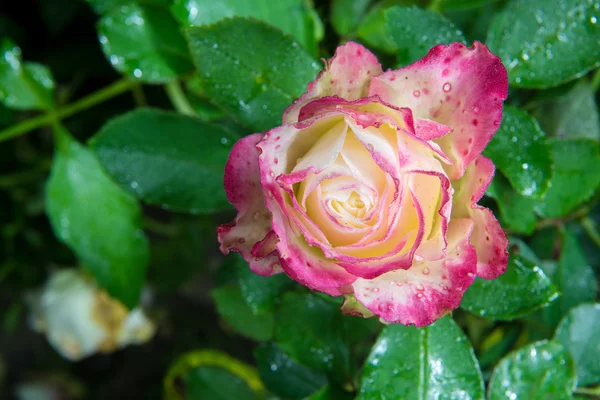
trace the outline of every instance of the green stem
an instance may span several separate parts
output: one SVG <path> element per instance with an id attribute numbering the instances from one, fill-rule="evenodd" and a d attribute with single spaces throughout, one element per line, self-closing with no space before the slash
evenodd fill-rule
<path id="1" fill-rule="evenodd" d="M 185 115 L 196 117 L 198 116 L 194 109 L 190 104 L 181 86 L 178 81 L 175 80 L 170 82 L 165 85 L 165 90 L 174 108 L 179 112 Z"/>
<path id="2" fill-rule="evenodd" d="M 571 214 L 561 218 L 553 218 L 545 219 L 538 221 L 535 225 L 535 229 L 538 230 L 548 227 L 553 226 L 559 226 L 565 223 L 573 220 L 582 218 L 586 217 L 589 212 L 590 211 L 588 207 L 583 207 L 576 210 Z"/>
<path id="3" fill-rule="evenodd" d="M 51 125 L 57 118 L 61 120 L 69 117 L 123 93 L 131 89 L 136 83 L 127 79 L 123 79 L 112 84 L 69 105 L 43 115 L 26 120 L 18 124 L 12 126 L 4 130 L 0 131 L 0 143 L 15 137 L 20 136 L 43 126 Z"/>
<path id="4" fill-rule="evenodd" d="M 142 84 L 138 84 L 132 87 L 132 94 L 135 102 L 138 107 L 145 107 L 148 105 L 145 94 L 143 88 Z"/>
<path id="5" fill-rule="evenodd" d="M 599 396 L 600 394 L 600 386 L 593 388 L 577 388 L 575 391 L 575 393 L 584 395 L 595 396 Z"/>
<path id="6" fill-rule="evenodd" d="M 596 93 L 600 87 L 600 67 L 599 70 L 598 68 L 593 76 L 591 86 L 593 93 Z"/>
<path id="7" fill-rule="evenodd" d="M 587 216 L 581 219 L 581 223 L 584 229 L 588 235 L 597 246 L 600 247 L 600 234 L 597 229 L 596 224 L 589 216 Z"/>

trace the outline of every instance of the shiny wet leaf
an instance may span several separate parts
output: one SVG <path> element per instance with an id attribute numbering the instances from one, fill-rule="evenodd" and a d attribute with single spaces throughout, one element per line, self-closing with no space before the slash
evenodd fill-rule
<path id="1" fill-rule="evenodd" d="M 488 400 L 512 400 L 524 398 L 535 399 L 567 399 L 571 397 L 576 384 L 576 376 L 573 362 L 565 348 L 558 342 L 541 341 L 521 348 L 502 359 L 495 369 L 488 388 Z"/>
<path id="2" fill-rule="evenodd" d="M 210 26 L 190 28 L 187 32 L 189 44 L 194 62 L 198 70 L 202 85 L 209 97 L 217 104 L 235 116 L 245 125 L 258 132 L 272 128 L 281 124 L 281 116 L 285 108 L 304 92 L 308 83 L 314 78 L 321 67 L 296 41 L 275 28 L 258 21 L 241 18 L 233 18 L 218 22 Z"/>
<path id="3" fill-rule="evenodd" d="M 126 190 L 148 203 L 168 209 L 196 214 L 201 213 L 209 213 L 231 209 L 222 187 L 224 168 L 232 145 L 235 139 L 231 134 L 218 127 L 184 115 L 151 109 L 138 109 L 115 119 L 106 124 L 91 141 L 91 145 L 107 172 Z"/>
<path id="4" fill-rule="evenodd" d="M 453 399 L 483 399 L 484 393 L 483 382 L 478 364 L 469 341 L 449 315 L 426 327 L 416 328 L 411 326 L 389 325 L 381 333 L 364 365 L 359 392 L 356 400 L 368 400 L 376 398 L 394 399 L 399 398 L 409 399 L 446 397 Z"/>

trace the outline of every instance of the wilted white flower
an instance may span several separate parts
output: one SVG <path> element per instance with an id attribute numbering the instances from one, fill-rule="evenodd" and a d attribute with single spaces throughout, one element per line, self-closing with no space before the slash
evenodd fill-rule
<path id="1" fill-rule="evenodd" d="M 148 341 L 155 333 L 155 327 L 140 308 L 129 311 L 121 302 L 111 297 L 102 289 L 97 286 L 96 282 L 81 271 L 73 269 L 64 269 L 53 273 L 42 290 L 28 299 L 32 309 L 31 324 L 34 330 L 46 334 L 48 341 L 61 355 L 70 360 L 76 361 L 98 352 L 108 353 L 131 344 L 140 344 Z"/>

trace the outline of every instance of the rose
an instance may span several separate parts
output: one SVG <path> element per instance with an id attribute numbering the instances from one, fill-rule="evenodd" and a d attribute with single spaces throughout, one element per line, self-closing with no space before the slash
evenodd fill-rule
<path id="1" fill-rule="evenodd" d="M 429 324 L 456 308 L 475 276 L 492 279 L 503 273 L 507 265 L 507 238 L 490 210 L 477 205 L 494 174 L 494 164 L 480 154 L 500 125 L 503 101 L 507 94 L 507 73 L 500 60 L 478 41 L 470 49 L 459 43 L 435 46 L 426 57 L 407 67 L 383 73 L 376 57 L 359 44 L 349 42 L 339 48 L 307 91 L 284 112 L 283 125 L 265 133 L 246 136 L 233 147 L 225 171 L 225 191 L 239 214 L 232 223 L 219 227 L 219 239 L 223 253 L 239 251 L 256 274 L 267 275 L 283 271 L 302 284 L 331 295 L 346 295 L 343 312 L 366 316 L 375 314 L 385 321 L 422 326 Z"/>
<path id="2" fill-rule="evenodd" d="M 129 311 L 117 300 L 111 297 L 88 276 L 79 270 L 71 269 L 63 269 L 53 273 L 41 291 L 29 297 L 29 304 L 32 310 L 31 322 L 34 330 L 45 333 L 52 347 L 65 358 L 75 362 L 98 352 L 109 353 L 132 344 L 142 344 L 151 339 L 155 332 L 154 323 L 148 319 L 140 307 Z"/>

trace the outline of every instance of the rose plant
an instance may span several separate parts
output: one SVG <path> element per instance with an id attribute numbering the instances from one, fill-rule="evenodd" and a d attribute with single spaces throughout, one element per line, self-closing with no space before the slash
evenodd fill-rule
<path id="1" fill-rule="evenodd" d="M 239 211 L 235 221 L 218 229 L 222 252 L 239 251 L 258 275 L 268 275 L 283 272 L 307 287 L 335 296 L 346 295 L 343 312 L 365 316 L 375 314 L 384 321 L 426 326 L 458 307 L 464 293 L 476 276 L 492 280 L 504 272 L 508 259 L 506 235 L 491 211 L 477 204 L 494 176 L 494 164 L 481 153 L 500 125 L 508 88 L 507 73 L 499 58 L 477 41 L 470 49 L 460 43 L 435 46 L 424 58 L 405 68 L 383 72 L 375 56 L 360 44 L 349 42 L 338 48 L 317 78 L 309 84 L 306 92 L 284 112 L 282 127 L 245 137 L 234 146 L 225 169 L 225 189 L 229 200 Z"/>
<path id="2" fill-rule="evenodd" d="M 600 394 L 600 280 L 600 108 L 600 0 L 36 0 L 32 2 L 0 2 L 0 146 L 0 398 L 217 400 L 540 399 L 594 398 Z"/>

